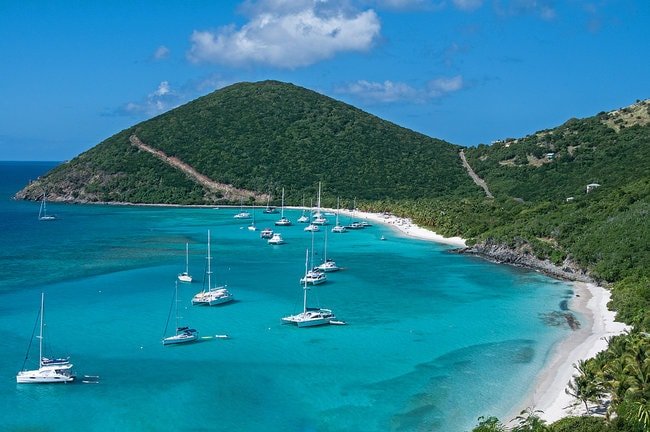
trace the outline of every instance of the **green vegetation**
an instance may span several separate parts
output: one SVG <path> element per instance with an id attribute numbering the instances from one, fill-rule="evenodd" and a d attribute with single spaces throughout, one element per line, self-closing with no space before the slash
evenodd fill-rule
<path id="1" fill-rule="evenodd" d="M 466 174 L 458 156 L 460 147 L 407 130 L 328 97 L 290 84 L 269 81 L 237 84 L 215 92 L 117 134 L 26 187 L 17 197 L 38 200 L 46 189 L 49 198 L 67 201 L 198 204 L 221 202 L 239 203 L 239 197 L 207 191 L 184 173 L 131 144 L 128 138 L 134 134 L 145 144 L 178 159 L 214 181 L 254 192 L 259 202 L 266 192 L 278 197 L 281 189 L 286 187 L 288 203 L 299 204 L 303 196 L 314 197 L 319 180 L 324 186 L 323 206 L 334 207 L 340 195 L 343 207 L 351 207 L 355 197 L 359 208 L 372 211 L 389 211 L 448 236 L 462 236 L 471 245 L 496 245 L 563 267 L 578 268 L 612 289 L 612 305 L 619 319 L 634 326 L 634 333 L 615 339 L 606 353 L 579 366 L 570 391 L 582 405 L 600 403 L 603 397 L 612 398 L 608 419 L 568 418 L 552 425 L 543 424 L 535 411 L 525 412 L 509 430 L 493 417 L 481 418 L 476 430 L 623 431 L 647 430 L 650 420 L 650 362 L 647 358 L 650 326 L 650 101 L 641 101 L 630 107 L 584 119 L 572 119 L 554 129 L 541 131 L 526 137 L 465 149 L 467 160 L 492 191 L 495 199 L 488 199 Z"/>
<path id="2" fill-rule="evenodd" d="M 516 248 L 525 245 L 531 253 L 560 265 L 567 258 L 590 272 L 591 276 L 603 283 L 610 283 L 612 290 L 611 307 L 616 310 L 618 319 L 634 326 L 634 332 L 611 339 L 607 350 L 590 360 L 576 365 L 576 374 L 567 391 L 587 407 L 600 406 L 607 414 L 606 418 L 580 417 L 563 419 L 553 424 L 525 430 L 574 431 L 650 431 L 650 322 L 650 225 L 647 220 L 650 209 L 650 129 L 646 116 L 631 115 L 650 103 L 644 101 L 631 108 L 582 120 L 573 119 L 556 129 L 542 132 L 519 140 L 511 140 L 468 150 L 467 157 L 477 173 L 485 179 L 496 197 L 492 202 L 468 202 L 463 205 L 471 221 L 492 214 L 496 223 L 471 224 L 477 228 L 459 232 L 477 232 L 472 241 L 491 241 Z M 501 424 L 498 419 L 482 418 L 475 430 L 520 430 L 516 429 L 484 429 Z M 596 182 L 601 185 L 587 193 L 586 186 Z M 455 223 L 445 225 L 453 233 Z M 458 212 L 442 209 L 446 214 Z"/>
<path id="3" fill-rule="evenodd" d="M 257 83 L 241 83 L 219 90 L 117 134 L 59 168 L 32 186 L 24 195 L 34 200 L 46 188 L 49 196 L 91 201 L 124 201 L 140 203 L 210 204 L 216 200 L 180 172 L 132 145 L 127 138 L 133 133 L 145 144 L 180 160 L 214 181 L 261 194 L 270 193 L 277 198 L 284 186 L 288 203 L 299 204 L 304 196 L 315 197 L 317 184 L 321 180 L 327 195 L 326 205 L 334 205 L 337 196 L 362 199 L 438 197 L 471 193 L 476 189 L 466 174 L 457 155 L 460 147 L 431 138 L 380 119 L 344 103 L 291 84 L 269 81 Z M 239 203 L 239 196 L 230 198 L 230 203 Z"/>

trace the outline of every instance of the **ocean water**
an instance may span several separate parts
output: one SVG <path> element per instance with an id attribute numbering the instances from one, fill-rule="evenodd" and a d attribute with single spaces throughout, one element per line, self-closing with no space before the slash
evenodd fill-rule
<path id="1" fill-rule="evenodd" d="M 288 243 L 273 247 L 232 217 L 239 209 L 48 204 L 48 212 L 58 215 L 56 222 L 37 221 L 39 203 L 11 200 L 11 196 L 26 183 L 51 168 L 54 164 L 0 162 L 0 332 L 4 337 L 0 368 L 0 429 L 12 431 L 113 430 L 344 431 L 469 431 L 479 415 L 506 415 L 529 390 L 554 345 L 571 330 L 548 319 L 572 293 L 570 286 L 534 273 L 448 253 L 448 246 L 407 238 L 382 225 L 343 234 L 328 234 L 327 254 L 345 269 L 328 275 L 328 282 L 310 291 L 310 304 L 330 308 L 349 325 L 298 329 L 281 323 L 280 318 L 301 308 L 305 250 L 311 247 L 311 237 L 300 224 L 279 229 Z M 41 292 L 46 294 L 47 350 L 53 355 L 70 355 L 78 375 L 100 375 L 98 384 L 16 385 L 15 374 L 21 369 L 36 320 Z M 161 341 L 175 287 L 176 274 L 185 269 L 185 242 L 190 244 L 190 270 L 196 282 L 179 285 L 181 323 L 195 327 L 205 339 L 190 345 L 162 347 Z M 213 276 L 218 284 L 226 283 L 238 300 L 218 307 L 192 307 L 189 299 L 204 286 L 207 229 L 212 231 Z M 259 228 L 271 226 L 278 215 L 263 215 L 258 208 L 255 221 Z M 316 262 L 323 258 L 324 231 L 314 236 Z M 26 366 L 33 366 L 37 356 L 33 346 Z M 300 213 L 292 209 L 284 214 L 295 221 Z M 229 339 L 212 337 L 227 334 Z"/>

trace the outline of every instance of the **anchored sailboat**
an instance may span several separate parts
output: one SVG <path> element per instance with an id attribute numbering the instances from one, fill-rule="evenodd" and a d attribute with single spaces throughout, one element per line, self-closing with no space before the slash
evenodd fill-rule
<path id="1" fill-rule="evenodd" d="M 283 187 L 282 191 L 281 212 L 281 218 L 275 222 L 276 227 L 277 226 L 287 226 L 292 225 L 292 223 L 289 219 L 284 216 L 284 202 L 285 190 Z"/>
<path id="2" fill-rule="evenodd" d="M 17 383 L 61 383 L 72 382 L 76 378 L 72 370 L 73 365 L 69 362 L 69 358 L 54 358 L 50 359 L 43 356 L 44 334 L 44 292 L 41 295 L 41 303 L 39 312 L 40 326 L 39 336 L 35 336 L 39 339 L 39 368 L 35 370 L 25 370 L 24 367 L 29 355 L 29 348 L 23 364 L 23 369 L 17 374 L 16 379 Z M 31 348 L 31 340 L 29 346 Z"/>
<path id="3" fill-rule="evenodd" d="M 212 306 L 232 301 L 234 298 L 232 294 L 227 290 L 226 286 L 212 287 L 211 254 L 211 250 L 210 230 L 208 230 L 207 266 L 207 288 L 196 294 L 192 299 L 192 305 L 205 305 Z"/>
<path id="4" fill-rule="evenodd" d="M 307 306 L 307 294 L 309 289 L 306 278 L 308 272 L 309 254 L 309 250 L 306 250 L 305 267 L 305 281 L 303 284 L 303 311 L 297 314 L 284 317 L 282 319 L 283 323 L 294 324 L 300 327 L 309 327 L 327 324 L 336 319 L 333 313 L 330 309 L 316 308 L 311 308 Z"/>
<path id="5" fill-rule="evenodd" d="M 176 331 L 174 335 L 163 338 L 162 343 L 165 345 L 179 344 L 192 342 L 198 339 L 198 331 L 185 326 L 183 327 L 179 326 L 178 303 L 178 282 L 176 282 L 175 291 L 173 299 L 172 307 L 170 307 L 170 311 L 165 328 L 164 334 L 166 334 L 172 309 L 175 309 L 175 325 Z"/>
<path id="6" fill-rule="evenodd" d="M 189 245 L 190 244 L 186 243 L 186 262 L 185 271 L 183 272 L 178 275 L 178 280 L 182 282 L 186 282 L 191 283 L 193 280 L 192 276 L 189 273 Z"/>
<path id="7" fill-rule="evenodd" d="M 56 220 L 56 216 L 47 214 L 46 201 L 46 196 L 44 192 L 41 202 L 38 219 L 41 221 L 51 221 Z"/>

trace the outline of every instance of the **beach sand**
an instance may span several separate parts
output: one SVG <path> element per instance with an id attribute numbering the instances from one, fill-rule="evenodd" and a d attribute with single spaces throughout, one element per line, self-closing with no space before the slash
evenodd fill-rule
<path id="1" fill-rule="evenodd" d="M 599 352 L 607 348 L 607 338 L 621 334 L 631 328 L 625 324 L 615 321 L 615 312 L 608 310 L 607 305 L 611 296 L 610 291 L 594 284 L 582 282 L 573 282 L 574 296 L 568 307 L 582 317 L 581 327 L 558 344 L 550 355 L 547 363 L 524 400 L 507 416 L 501 419 L 505 424 L 518 415 L 527 407 L 542 411 L 541 418 L 551 423 L 563 417 L 580 415 L 584 414 L 584 405 L 576 404 L 576 400 L 564 391 L 575 372 L 574 365 L 579 361 L 593 357 Z M 408 219 L 383 214 L 341 210 L 340 213 L 362 220 L 384 223 L 409 236 L 459 247 L 466 247 L 466 241 L 459 237 L 448 238 L 414 224 Z"/>
<path id="2" fill-rule="evenodd" d="M 570 416 L 578 416 L 585 413 L 584 404 L 576 404 L 576 400 L 565 392 L 568 383 L 576 372 L 573 366 L 579 361 L 594 357 L 599 352 L 607 349 L 607 338 L 620 334 L 630 329 L 626 324 L 614 321 L 615 313 L 606 308 L 612 294 L 607 289 L 593 284 L 581 282 L 573 282 L 575 295 L 570 305 L 571 310 L 581 315 L 585 321 L 579 330 L 573 332 L 555 347 L 546 366 L 535 383 L 528 397 L 516 412 L 511 413 L 510 419 L 517 415 L 524 409 L 529 407 L 544 412 L 539 416 L 550 423 L 556 421 L 563 417 Z"/>
<path id="3" fill-rule="evenodd" d="M 367 220 L 386 224 L 406 235 L 412 237 L 460 247 L 466 247 L 466 241 L 459 237 L 445 237 L 427 229 L 418 226 L 412 223 L 411 219 L 397 217 L 393 215 L 374 213 L 361 212 L 357 211 L 353 212 L 348 210 L 340 210 L 340 213 L 354 218 L 358 220 Z M 336 210 L 327 210 L 331 212 Z"/>

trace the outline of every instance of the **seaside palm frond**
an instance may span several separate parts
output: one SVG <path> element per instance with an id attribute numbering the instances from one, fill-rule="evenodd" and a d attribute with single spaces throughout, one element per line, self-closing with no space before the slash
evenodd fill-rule
<path id="1" fill-rule="evenodd" d="M 630 414 L 635 414 L 631 416 L 628 416 L 628 420 L 633 422 L 637 424 L 645 431 L 650 430 L 650 405 L 647 400 L 643 402 L 635 402 L 634 405 L 637 409 L 636 412 L 630 412 Z"/>
<path id="2" fill-rule="evenodd" d="M 591 367 L 589 362 L 581 359 L 574 367 L 578 373 L 569 382 L 565 392 L 584 404 L 587 414 L 592 413 L 587 402 L 599 403 L 605 395 L 605 391 L 601 380 L 598 373 Z"/>
<path id="3" fill-rule="evenodd" d="M 511 432 L 551 432 L 550 428 L 540 416 L 544 412 L 540 410 L 535 410 L 532 406 L 522 411 L 513 421 L 517 421 L 517 425 L 511 429 Z"/>
<path id="4" fill-rule="evenodd" d="M 482 416 L 478 418 L 478 425 L 472 429 L 472 432 L 507 432 L 506 427 L 501 423 L 497 417 L 486 417 Z"/>

